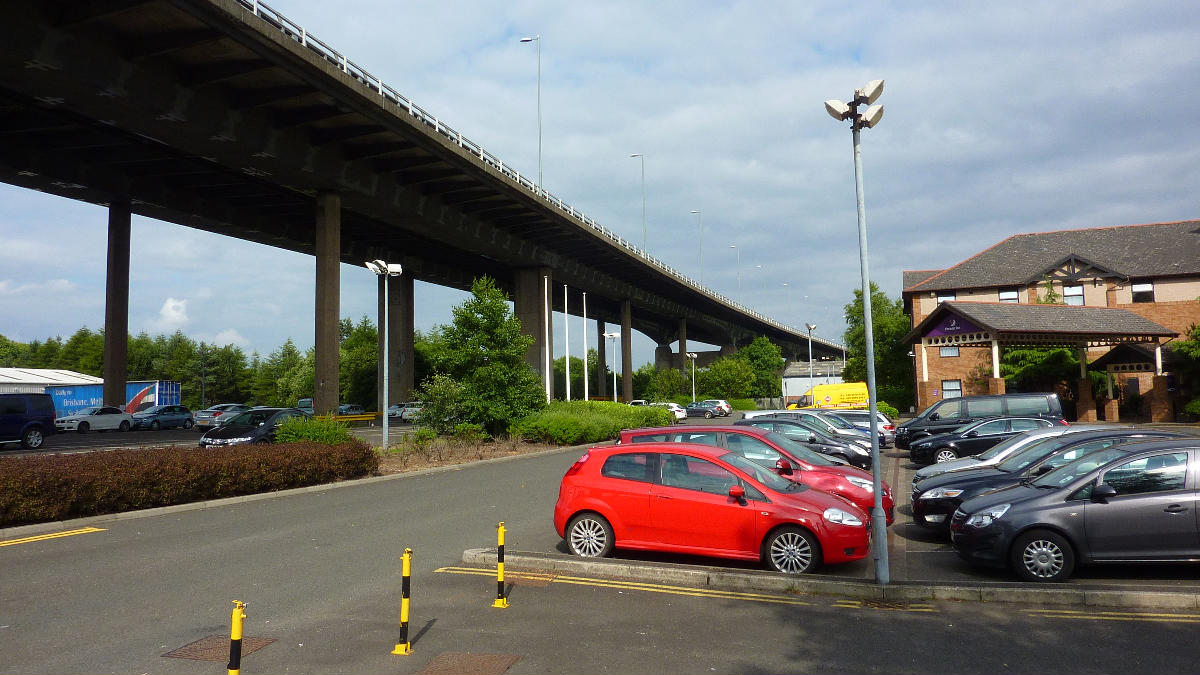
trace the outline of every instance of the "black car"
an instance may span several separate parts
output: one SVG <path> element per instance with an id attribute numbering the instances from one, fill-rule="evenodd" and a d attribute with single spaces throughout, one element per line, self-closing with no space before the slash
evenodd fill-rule
<path id="1" fill-rule="evenodd" d="M 1071 462 L 1081 457 L 1116 444 L 1148 439 L 1188 437 L 1181 433 L 1153 430 L 1123 429 L 1079 433 L 1050 438 L 1035 443 L 1004 460 L 993 467 L 952 472 L 936 476 L 913 485 L 911 504 L 914 523 L 933 528 L 948 528 L 953 512 L 965 501 L 979 495 L 1016 484 L 1027 478 L 1033 478 Z"/>
<path id="2" fill-rule="evenodd" d="M 706 419 L 711 419 L 724 413 L 721 409 L 713 405 L 708 404 L 702 401 L 694 401 L 685 406 L 686 417 L 702 417 Z"/>
<path id="3" fill-rule="evenodd" d="M 872 463 L 870 452 L 858 444 L 836 438 L 802 419 L 791 417 L 760 416 L 734 422 L 734 425 L 752 426 L 777 432 L 792 440 L 802 443 L 811 449 L 822 454 L 838 458 L 857 467 L 870 470 Z"/>
<path id="4" fill-rule="evenodd" d="M 0 393 L 0 444 L 19 442 L 23 448 L 36 449 L 42 446 L 46 436 L 57 433 L 55 422 L 56 413 L 50 394 L 26 393 Z"/>
<path id="5" fill-rule="evenodd" d="M 950 431 L 967 423 L 990 417 L 1042 417 L 1058 423 L 1063 423 L 1061 403 L 1055 393 L 1020 393 L 1016 394 L 1000 394 L 949 398 L 934 403 L 921 412 L 918 416 L 897 426 L 895 442 L 897 448 L 908 449 L 911 443 L 925 437 Z"/>
<path id="6" fill-rule="evenodd" d="M 296 408 L 267 408 L 263 407 L 242 412 L 229 421 L 206 432 L 199 440 L 200 447 L 215 447 L 255 443 L 263 444 L 273 442 L 279 426 L 285 421 L 294 417 L 311 418 L 311 414 Z"/>
<path id="7" fill-rule="evenodd" d="M 1051 420 L 1040 418 L 1022 417 L 1018 418 L 989 418 L 964 425 L 950 432 L 935 435 L 910 443 L 909 456 L 917 464 L 927 464 L 952 461 L 959 458 L 976 455 L 1003 441 L 1016 435 L 1030 430 L 1049 427 L 1055 425 Z"/>
<path id="8" fill-rule="evenodd" d="M 951 539 L 959 556 L 972 563 L 1009 567 L 1026 581 L 1053 582 L 1067 579 L 1077 565 L 1100 562 L 1192 561 L 1200 559 L 1200 530 L 1197 519 L 1197 473 L 1200 469 L 1200 439 L 1190 438 L 1120 444 L 1100 450 L 1018 485 L 968 500 L 952 515 Z"/>

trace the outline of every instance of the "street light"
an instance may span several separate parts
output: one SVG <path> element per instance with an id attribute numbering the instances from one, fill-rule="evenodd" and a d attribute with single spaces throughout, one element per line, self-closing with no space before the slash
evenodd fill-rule
<path id="1" fill-rule="evenodd" d="M 541 98 L 541 88 L 540 84 L 541 76 L 541 39 L 540 34 L 533 37 L 529 37 L 521 38 L 520 42 L 524 43 L 537 42 L 538 77 L 537 82 L 538 131 L 538 159 L 539 175 L 538 184 L 539 192 L 542 188 L 542 121 Z"/>
<path id="2" fill-rule="evenodd" d="M 885 586 L 890 581 L 885 517 L 882 502 L 877 420 L 877 406 L 874 355 L 872 313 L 868 260 L 864 193 L 861 162 L 860 131 L 864 128 L 871 128 L 878 124 L 883 114 L 883 106 L 874 104 L 883 92 L 884 80 L 873 80 L 861 89 L 856 89 L 850 103 L 833 100 L 826 101 L 825 106 L 829 114 L 837 120 L 851 120 L 857 205 L 859 250 L 862 289 L 867 382 L 868 386 L 874 502 L 872 513 L 873 540 L 876 581 Z M 858 113 L 861 105 L 869 106 L 862 114 Z"/>
<path id="3" fill-rule="evenodd" d="M 388 314 L 389 310 L 388 289 L 388 277 L 400 276 L 402 272 L 402 265 L 398 263 L 388 263 L 382 260 L 377 259 L 365 262 L 365 266 L 383 280 L 384 306 L 383 327 L 382 331 L 383 337 L 383 387 L 382 436 L 383 448 L 386 453 L 389 446 L 389 431 L 388 408 L 390 404 L 389 379 L 389 325 Z"/>
<path id="4" fill-rule="evenodd" d="M 617 403 L 617 389 L 615 364 L 616 348 L 615 346 L 616 338 L 620 337 L 622 333 L 616 332 L 604 333 L 602 336 L 610 339 L 610 350 L 613 355 L 613 367 L 612 371 L 613 377 L 613 401 Z"/>
<path id="5" fill-rule="evenodd" d="M 566 402 L 571 400 L 571 389 L 569 343 L 569 323 L 568 300 L 568 284 L 563 284 L 564 296 L 564 351 L 565 379 L 565 392 L 564 394 Z"/>
<path id="6" fill-rule="evenodd" d="M 766 278 L 765 274 L 761 274 L 760 279 L 761 280 L 763 297 L 765 298 L 766 292 Z M 761 270 L 763 265 L 757 263 L 755 266 L 756 269 Z"/>
<path id="7" fill-rule="evenodd" d="M 742 303 L 742 293 L 740 255 L 740 251 L 736 244 L 731 244 L 729 248 L 735 249 L 737 256 L 737 278 L 738 298 L 738 302 Z"/>
<path id="8" fill-rule="evenodd" d="M 698 355 L 699 354 L 689 352 L 685 355 L 691 360 L 692 366 L 692 403 L 696 402 L 695 379 L 695 361 Z"/>
<path id="9" fill-rule="evenodd" d="M 807 322 L 806 327 L 808 331 L 808 354 L 809 376 L 809 384 L 810 394 L 814 399 L 809 403 L 814 406 L 816 405 L 815 396 L 812 392 L 814 384 L 813 381 L 812 344 L 812 332 L 818 327 L 814 324 Z"/>
<path id="10" fill-rule="evenodd" d="M 646 202 L 645 179 L 644 164 L 645 154 L 634 153 L 629 156 L 632 158 L 639 158 L 641 161 L 641 177 L 642 199 L 642 213 L 643 235 L 643 254 L 648 256 L 647 241 L 646 212 Z"/>
<path id="11" fill-rule="evenodd" d="M 703 227 L 702 225 L 701 210 L 691 210 L 692 213 L 697 215 L 698 229 L 698 246 L 699 268 L 699 280 L 702 286 L 703 282 L 703 266 L 702 245 Z"/>
<path id="12" fill-rule="evenodd" d="M 582 334 L 583 374 L 583 401 L 589 400 L 589 377 L 587 327 L 586 292 L 582 292 Z"/>

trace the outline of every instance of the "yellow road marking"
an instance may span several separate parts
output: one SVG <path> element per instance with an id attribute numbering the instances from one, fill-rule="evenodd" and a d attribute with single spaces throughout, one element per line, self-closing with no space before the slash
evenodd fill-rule
<path id="1" fill-rule="evenodd" d="M 698 597 L 707 597 L 779 604 L 812 606 L 810 602 L 778 596 L 711 589 L 702 589 L 635 582 L 565 576 L 521 574 L 525 578 L 549 578 L 551 583 L 562 583 L 575 585 L 611 588 Z M 434 572 L 495 577 L 497 572 L 493 569 L 450 567 L 442 567 Z"/>
<path id="2" fill-rule="evenodd" d="M 89 533 L 106 531 L 102 528 L 85 527 L 80 529 L 58 532 L 11 540 L 0 541 L 0 547 L 23 544 L 52 539 Z"/>
<path id="3" fill-rule="evenodd" d="M 1128 612 L 1060 609 L 1029 609 L 1024 611 L 1028 614 L 1049 618 L 1085 620 L 1120 621 L 1168 622 L 1176 623 L 1200 623 L 1200 614 L 1179 614 L 1140 612 Z"/>

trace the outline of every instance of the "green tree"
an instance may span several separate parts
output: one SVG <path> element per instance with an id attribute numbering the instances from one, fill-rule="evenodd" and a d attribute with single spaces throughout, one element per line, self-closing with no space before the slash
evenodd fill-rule
<path id="1" fill-rule="evenodd" d="M 341 321 L 341 338 L 339 360 L 341 402 L 360 404 L 367 410 L 374 410 L 378 400 L 378 366 L 379 362 L 378 343 L 378 332 L 374 322 L 364 315 L 358 323 L 354 325 L 348 318 Z"/>
<path id="2" fill-rule="evenodd" d="M 696 376 L 698 397 L 728 399 L 749 397 L 755 385 L 755 374 L 748 361 L 733 356 L 718 359 L 703 370 L 698 370 Z"/>
<path id="3" fill-rule="evenodd" d="M 509 423 L 545 406 L 545 394 L 538 376 L 525 362 L 526 351 L 533 342 L 533 338 L 524 334 L 519 321 L 512 312 L 506 295 L 489 276 L 477 278 L 472 285 L 472 297 L 453 309 L 453 322 L 442 329 L 443 339 L 437 365 L 449 377 L 462 386 L 462 418 L 455 421 L 479 424 L 490 434 L 497 435 L 506 431 Z M 419 396 L 428 402 L 429 386 L 423 382 Z"/>
<path id="4" fill-rule="evenodd" d="M 584 362 L 581 358 L 573 356 L 570 359 L 571 383 L 571 392 L 572 398 L 577 400 L 583 397 L 583 382 Z M 565 399 L 566 391 L 566 366 L 565 357 L 559 357 L 553 362 L 554 372 L 554 395 L 556 399 Z M 589 372 L 589 385 L 591 385 L 591 376 Z"/>
<path id="5" fill-rule="evenodd" d="M 29 349 L 28 345 L 11 340 L 0 334 L 0 367 L 19 367 L 24 364 L 28 357 Z"/>
<path id="6" fill-rule="evenodd" d="M 685 391 L 690 392 L 690 381 L 680 371 L 673 368 L 662 370 L 656 370 L 651 377 L 647 385 L 644 396 L 648 401 L 672 401 L 677 397 L 683 395 Z"/>
<path id="7" fill-rule="evenodd" d="M 744 360 L 750 365 L 755 377 L 755 381 L 748 397 L 758 398 L 777 397 L 782 396 L 782 374 L 785 364 L 781 349 L 764 336 L 759 336 L 747 346 L 738 351 L 735 357 Z"/>
<path id="8" fill-rule="evenodd" d="M 908 355 L 909 345 L 902 342 L 902 338 L 911 329 L 911 321 L 904 311 L 902 298 L 891 299 L 872 282 L 870 286 L 872 309 L 873 338 L 877 397 L 900 409 L 906 409 L 914 403 L 912 359 Z M 844 317 L 847 326 L 843 338 L 847 348 L 846 365 L 843 372 L 843 380 L 847 382 L 867 381 L 866 348 L 862 290 L 856 288 L 853 301 L 844 306 Z"/>

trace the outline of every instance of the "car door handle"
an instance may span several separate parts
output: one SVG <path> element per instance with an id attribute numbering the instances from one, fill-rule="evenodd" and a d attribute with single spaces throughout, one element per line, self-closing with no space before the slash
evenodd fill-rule
<path id="1" fill-rule="evenodd" d="M 1187 511 L 1188 509 L 1181 505 L 1177 504 L 1173 504 L 1164 509 L 1164 512 L 1171 513 L 1182 513 Z"/>
<path id="2" fill-rule="evenodd" d="M 656 495 L 658 499 L 665 499 L 667 500 L 672 499 L 674 498 L 668 495 L 663 495 L 659 494 L 661 495 Z"/>

